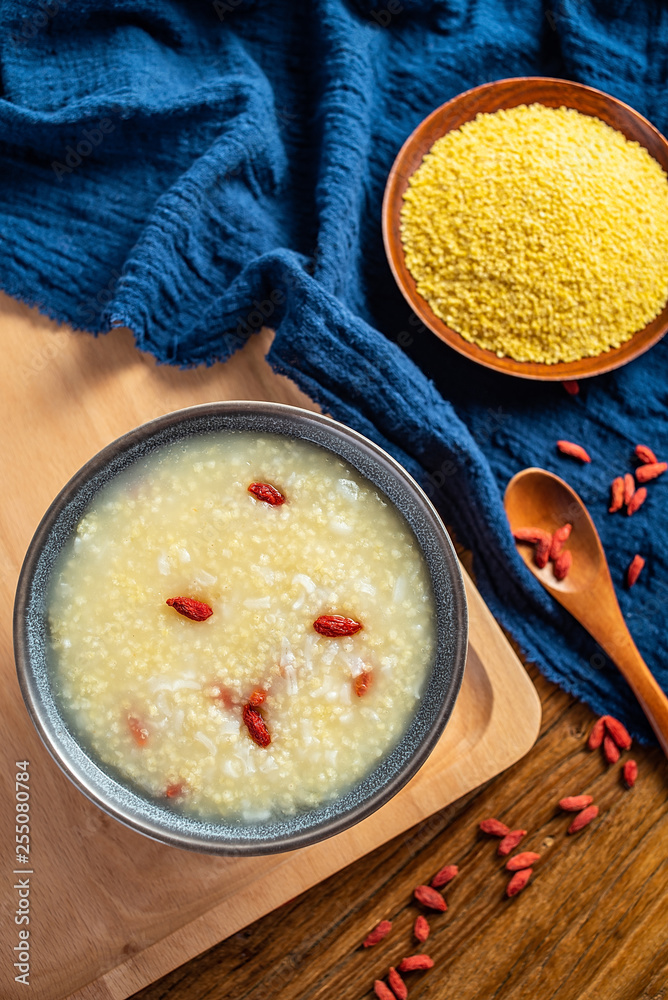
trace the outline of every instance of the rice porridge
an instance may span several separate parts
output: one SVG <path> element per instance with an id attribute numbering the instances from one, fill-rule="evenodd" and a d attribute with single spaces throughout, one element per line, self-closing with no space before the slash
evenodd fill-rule
<path id="1" fill-rule="evenodd" d="M 86 747 L 141 791 L 201 818 L 251 822 L 288 815 L 339 797 L 377 765 L 402 736 L 416 710 L 435 657 L 435 609 L 428 568 L 409 525 L 375 487 L 334 454 L 310 443 L 277 435 L 230 431 L 200 436 L 157 449 L 100 490 L 58 559 L 48 599 L 54 687 L 75 732 Z"/>

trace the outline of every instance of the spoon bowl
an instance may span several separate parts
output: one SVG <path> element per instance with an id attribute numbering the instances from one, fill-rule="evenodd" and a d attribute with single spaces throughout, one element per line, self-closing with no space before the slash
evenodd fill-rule
<path id="1" fill-rule="evenodd" d="M 554 474 L 538 468 L 528 468 L 515 475 L 506 488 L 504 503 L 511 529 L 535 527 L 551 533 L 568 522 L 573 527 L 565 546 L 572 554 L 572 567 L 563 581 L 556 580 L 551 562 L 541 569 L 534 563 L 534 546 L 518 541 L 518 550 L 526 565 L 548 592 L 578 620 L 604 650 L 626 679 L 636 696 L 664 751 L 668 757 L 668 698 L 651 673 L 634 643 L 620 609 L 602 543 L 588 510 L 578 494 L 563 480 Z"/>
<path id="2" fill-rule="evenodd" d="M 569 575 L 562 581 L 556 580 L 551 563 L 542 569 L 535 564 L 533 546 L 519 543 L 518 550 L 523 560 L 545 588 L 563 593 L 576 594 L 589 589 L 601 571 L 602 565 L 607 566 L 600 538 L 588 511 L 575 491 L 560 477 L 538 468 L 528 468 L 517 474 L 508 484 L 504 502 L 511 529 L 530 526 L 539 528 L 551 534 L 566 523 L 573 524 L 573 530 L 565 547 L 572 551 L 573 561 Z"/>

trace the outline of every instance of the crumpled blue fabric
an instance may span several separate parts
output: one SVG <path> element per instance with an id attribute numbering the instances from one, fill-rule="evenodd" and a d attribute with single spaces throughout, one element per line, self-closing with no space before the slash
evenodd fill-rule
<path id="1" fill-rule="evenodd" d="M 387 173 L 404 139 L 429 111 L 464 89 L 497 78 L 537 74 L 564 77 L 602 88 L 632 105 L 664 131 L 668 125 L 665 60 L 668 43 L 668 8 L 656 0 L 280 0 L 1 0 L 0 5 L 0 285 L 6 292 L 73 326 L 98 333 L 125 324 L 160 362 L 188 366 L 226 358 L 264 323 L 277 329 L 268 360 L 335 416 L 382 444 L 422 482 L 463 543 L 473 549 L 478 586 L 495 615 L 544 674 L 600 712 L 616 714 L 644 741 L 652 735 L 626 683 L 592 640 L 545 593 L 519 561 L 503 511 L 501 493 L 512 473 L 533 464 L 564 475 L 589 505 L 608 554 L 622 607 L 638 646 L 664 687 L 668 688 L 668 657 L 663 635 L 667 590 L 666 544 L 668 476 L 650 484 L 648 501 L 634 517 L 606 514 L 611 477 L 633 468 L 632 449 L 639 440 L 667 456 L 668 341 L 621 370 L 585 383 L 579 396 L 570 399 L 559 385 L 537 385 L 482 370 L 445 347 L 420 325 L 394 286 L 381 246 L 380 207 Z M 572 439 L 586 445 L 593 462 L 585 467 L 555 452 L 556 438 Z M 623 588 L 624 571 L 635 551 L 648 559 L 634 591 Z"/>

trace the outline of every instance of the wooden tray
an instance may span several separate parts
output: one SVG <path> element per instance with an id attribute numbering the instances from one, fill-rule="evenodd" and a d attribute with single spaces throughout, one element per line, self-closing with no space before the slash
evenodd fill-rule
<path id="1" fill-rule="evenodd" d="M 1 829 L 4 865 L 1 996 L 7 1000 L 27 995 L 24 986 L 14 981 L 11 955 L 20 930 L 13 922 L 18 894 L 9 879 L 16 868 L 13 817 L 15 761 L 29 760 L 31 833 L 30 877 L 30 995 L 37 1000 L 120 1000 L 455 800 L 519 759 L 534 743 L 540 724 L 540 705 L 532 683 L 467 576 L 471 634 L 465 679 L 451 721 L 427 764 L 395 799 L 355 828 L 311 848 L 275 857 L 228 859 L 193 854 L 152 842 L 108 817 L 75 789 L 48 755 L 31 724 L 20 695 L 11 652 L 11 610 L 16 579 L 27 544 L 47 504 L 72 473 L 100 447 L 138 423 L 177 407 L 220 398 L 269 398 L 314 407 L 291 383 L 273 374 L 263 359 L 271 334 L 262 333 L 226 365 L 186 373 L 160 367 L 136 351 L 126 330 L 97 339 L 58 328 L 33 312 L 0 295 L 0 355 L 5 360 L 1 374 L 3 501 L 0 511 L 0 643 L 4 710 L 0 719 L 3 786 Z"/>

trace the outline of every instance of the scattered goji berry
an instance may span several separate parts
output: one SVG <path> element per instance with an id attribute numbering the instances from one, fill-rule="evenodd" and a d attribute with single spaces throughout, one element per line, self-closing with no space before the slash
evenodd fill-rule
<path id="1" fill-rule="evenodd" d="M 627 472 L 624 476 L 624 504 L 628 506 L 635 492 L 635 481 L 633 475 Z"/>
<path id="2" fill-rule="evenodd" d="M 416 954 L 402 959 L 398 967 L 399 972 L 405 972 L 430 969 L 434 966 L 434 962 L 427 954 Z"/>
<path id="3" fill-rule="evenodd" d="M 495 818 L 490 818 L 482 821 L 479 825 L 480 830 L 484 833 L 499 837 L 506 837 L 510 832 L 509 827 Z"/>
<path id="4" fill-rule="evenodd" d="M 567 523 L 555 530 L 553 534 L 550 548 L 549 557 L 552 561 L 556 559 L 562 551 L 564 543 L 569 538 L 572 528 L 572 523 Z"/>
<path id="5" fill-rule="evenodd" d="M 419 915 L 416 919 L 414 926 L 414 936 L 420 943 L 424 943 L 430 935 L 430 926 L 427 920 L 423 915 Z"/>
<path id="6" fill-rule="evenodd" d="M 567 830 L 567 834 L 574 834 L 580 831 L 586 826 L 597 816 L 599 811 L 598 806 L 594 805 L 590 805 L 576 815 Z"/>
<path id="7" fill-rule="evenodd" d="M 208 604 L 192 598 L 184 597 L 171 598 L 166 600 L 166 604 L 183 616 L 195 621 L 203 621 L 209 618 L 213 614 L 213 610 Z"/>
<path id="8" fill-rule="evenodd" d="M 610 513 L 620 510 L 624 504 L 625 486 L 624 477 L 618 476 L 612 481 L 611 488 L 611 503 L 608 509 Z"/>
<path id="9" fill-rule="evenodd" d="M 579 384 L 577 380 L 563 380 L 562 385 L 565 390 L 569 395 L 574 396 L 578 394 L 580 389 Z"/>
<path id="10" fill-rule="evenodd" d="M 166 798 L 175 798 L 179 797 L 183 794 L 184 790 L 184 783 L 175 783 L 167 786 L 165 793 Z"/>
<path id="11" fill-rule="evenodd" d="M 603 748 L 605 760 L 610 764 L 614 764 L 619 760 L 620 752 L 612 737 L 606 735 L 603 741 Z"/>
<path id="12" fill-rule="evenodd" d="M 368 948 L 374 946 L 384 939 L 390 931 L 392 927 L 392 922 L 388 920 L 382 920 L 367 936 L 363 942 L 363 947 Z"/>
<path id="13" fill-rule="evenodd" d="M 135 716 L 130 715 L 127 720 L 130 731 L 135 742 L 139 746 L 143 746 L 147 741 L 149 737 L 149 731 L 145 725 Z"/>
<path id="14" fill-rule="evenodd" d="M 540 859 L 541 855 L 534 852 L 527 851 L 516 855 L 508 859 L 505 866 L 507 870 L 513 872 L 522 870 L 533 866 Z"/>
<path id="15" fill-rule="evenodd" d="M 395 1000 L 395 997 L 393 993 L 385 983 L 381 980 L 375 980 L 373 988 L 378 1000 Z"/>
<path id="16" fill-rule="evenodd" d="M 551 538 L 550 533 L 539 528 L 527 527 L 525 528 L 519 528 L 514 530 L 513 533 L 514 538 L 518 541 L 525 542 L 532 544 L 537 544 L 539 541 Z"/>
<path id="17" fill-rule="evenodd" d="M 554 563 L 553 569 L 555 578 L 560 581 L 564 579 L 568 574 L 572 565 L 572 552 L 569 550 L 563 550 L 557 557 Z"/>
<path id="18" fill-rule="evenodd" d="M 415 888 L 414 893 L 415 898 L 423 905 L 427 906 L 428 908 L 443 912 L 448 909 L 444 897 L 434 889 L 426 885 L 420 885 Z"/>
<path id="19" fill-rule="evenodd" d="M 510 853 L 520 842 L 526 834 L 527 830 L 517 829 L 516 830 L 510 831 L 501 841 L 498 848 L 498 853 L 500 856 L 504 856 Z"/>
<path id="20" fill-rule="evenodd" d="M 566 797 L 559 801 L 559 806 L 562 810 L 572 812 L 579 812 L 594 801 L 591 795 L 582 795 Z"/>
<path id="21" fill-rule="evenodd" d="M 243 720 L 248 730 L 250 737 L 258 746 L 265 747 L 269 745 L 271 741 L 271 736 L 264 720 L 258 709 L 247 703 L 243 708 Z"/>
<path id="22" fill-rule="evenodd" d="M 623 769 L 623 780 L 628 788 L 632 788 L 637 780 L 638 772 L 638 766 L 634 759 L 630 759 L 625 762 Z"/>
<path id="23" fill-rule="evenodd" d="M 632 739 L 625 726 L 619 720 L 607 714 L 604 718 L 606 729 L 613 741 L 620 750 L 629 750 L 632 744 Z"/>
<path id="24" fill-rule="evenodd" d="M 645 483 L 657 478 L 663 474 L 668 468 L 668 463 L 664 462 L 657 462 L 639 466 L 635 471 L 635 477 L 638 483 Z"/>
<path id="25" fill-rule="evenodd" d="M 654 464 L 658 462 L 658 460 L 653 450 L 646 445 L 638 444 L 635 448 L 635 454 L 640 461 L 644 464 Z"/>
<path id="26" fill-rule="evenodd" d="M 248 491 L 258 499 L 273 506 L 278 506 L 285 503 L 286 497 L 276 488 L 269 484 L 256 482 L 249 485 Z"/>
<path id="27" fill-rule="evenodd" d="M 536 545 L 534 555 L 536 565 L 540 568 L 544 568 L 548 563 L 551 544 L 551 537 L 549 534 L 545 537 L 540 539 Z"/>
<path id="28" fill-rule="evenodd" d="M 647 491 L 645 487 L 641 487 L 636 490 L 627 506 L 627 515 L 630 516 L 636 512 L 644 502 L 647 496 Z"/>
<path id="29" fill-rule="evenodd" d="M 588 739 L 588 746 L 590 750 L 598 749 L 601 745 L 603 741 L 605 733 L 605 717 L 603 716 L 598 719 L 593 726 Z"/>
<path id="30" fill-rule="evenodd" d="M 511 898 L 515 896 L 525 888 L 529 881 L 533 871 L 531 867 L 516 871 L 509 881 L 506 888 L 506 895 Z"/>
<path id="31" fill-rule="evenodd" d="M 627 583 L 628 587 L 632 587 L 636 582 L 645 564 L 645 559 L 638 554 L 635 554 L 627 570 Z"/>
<path id="32" fill-rule="evenodd" d="M 255 689 L 250 696 L 249 701 L 249 705 L 256 708 L 263 704 L 267 696 L 267 692 L 263 689 Z"/>
<path id="33" fill-rule="evenodd" d="M 355 694 L 359 697 L 361 697 L 368 691 L 372 684 L 373 679 L 373 675 L 371 671 L 364 671 L 353 679 L 353 683 Z"/>
<path id="34" fill-rule="evenodd" d="M 407 1000 L 408 994 L 407 988 L 402 978 L 394 967 L 390 967 L 388 975 L 388 982 L 397 1000 Z"/>
<path id="35" fill-rule="evenodd" d="M 313 627 L 317 633 L 326 637 L 336 637 L 349 636 L 355 634 L 362 629 L 363 625 L 350 618 L 339 615 L 323 615 L 314 620 Z"/>
<path id="36" fill-rule="evenodd" d="M 583 462 L 590 463 L 591 459 L 586 451 L 581 445 L 571 442 L 563 440 L 559 440 L 557 443 L 557 447 L 560 452 L 571 457 L 578 459 Z"/>
<path id="37" fill-rule="evenodd" d="M 457 865 L 446 865 L 438 871 L 432 879 L 430 884 L 432 888 L 437 889 L 441 888 L 444 886 L 457 876 L 459 870 Z"/>

